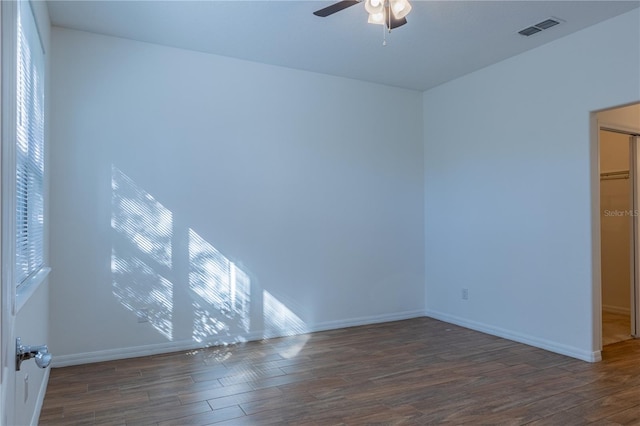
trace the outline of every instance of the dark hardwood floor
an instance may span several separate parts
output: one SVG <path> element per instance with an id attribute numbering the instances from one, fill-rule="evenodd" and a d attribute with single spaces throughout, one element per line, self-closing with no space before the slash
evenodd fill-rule
<path id="1" fill-rule="evenodd" d="M 429 425 L 433 424 L 506 425 L 640 425 L 640 340 L 629 340 L 605 347 L 602 362 L 592 364 L 426 318 L 408 320 L 194 351 L 53 369 L 40 420 L 41 425 L 99 424 L 104 425 L 206 425 L 210 424 L 241 425 L 293 424 L 298 425 Z"/>

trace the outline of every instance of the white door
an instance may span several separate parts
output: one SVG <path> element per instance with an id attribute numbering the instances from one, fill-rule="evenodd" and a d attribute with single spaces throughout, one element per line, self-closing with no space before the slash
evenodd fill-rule
<path id="1" fill-rule="evenodd" d="M 21 336 L 25 345 L 45 345 L 47 340 L 48 290 L 45 285 L 48 272 L 45 254 L 44 186 L 46 177 L 44 172 L 45 106 L 45 43 L 38 28 L 38 15 L 45 19 L 48 12 L 43 2 L 25 1 L 0 1 L 0 31 L 1 91 L 0 114 L 1 118 L 0 181 L 1 187 L 0 230 L 0 425 L 37 424 L 38 404 L 43 400 L 49 370 L 45 368 L 49 357 L 43 357 L 44 347 L 33 347 L 29 357 L 38 352 L 37 362 L 27 360 L 16 373 L 16 337 Z M 16 297 L 16 282 L 21 286 Z"/>
<path id="2" fill-rule="evenodd" d="M 6 424 L 5 413 L 5 400 L 4 396 L 6 395 L 5 388 L 6 377 L 5 366 L 5 356 L 7 345 L 7 341 L 5 329 L 5 313 L 6 309 L 4 308 L 5 300 L 5 281 L 0 272 L 0 425 Z M 3 65 L 3 58 L 4 46 L 0 43 L 0 81 L 4 80 Z M 0 35 L 3 34 L 3 18 L 2 9 L 0 6 Z M 2 186 L 2 178 L 3 170 L 1 153 L 0 155 L 0 189 Z M 4 126 L 0 124 L 0 141 L 4 141 Z M 0 243 L 0 271 L 2 271 L 2 252 Z M 3 117 L 2 111 L 4 102 L 0 102 L 0 117 Z M 0 212 L 2 211 L 1 196 L 0 198 Z M 0 153 L 4 150 L 0 144 Z M 0 230 L 0 242 L 3 233 Z M 5 37 L 0 37 L 2 41 Z"/>
<path id="3" fill-rule="evenodd" d="M 1 320 L 0 333 L 1 366 L 0 373 L 0 426 L 15 424 L 15 351 L 14 328 L 15 317 L 14 312 L 15 289 L 13 283 L 13 267 L 6 267 L 13 264 L 8 260 L 12 254 L 9 246 L 13 239 L 8 237 L 13 215 L 7 211 L 8 206 L 6 202 L 7 183 L 12 180 L 6 178 L 6 174 L 15 168 L 8 167 L 8 150 L 14 139 L 11 135 L 15 126 L 11 124 L 13 108 L 8 107 L 7 102 L 13 98 L 8 91 L 15 87 L 14 79 L 16 75 L 10 70 L 15 69 L 12 57 L 14 48 L 15 38 L 12 34 L 15 26 L 13 18 L 16 12 L 16 2 L 0 2 L 0 32 L 2 41 L 0 52 L 2 99 L 0 110 L 2 119 L 1 130 L 1 137 L 2 145 L 0 151 L 0 182 L 3 195 L 0 199 L 0 242 L 0 278 L 1 282 L 0 297 L 0 316 Z"/>

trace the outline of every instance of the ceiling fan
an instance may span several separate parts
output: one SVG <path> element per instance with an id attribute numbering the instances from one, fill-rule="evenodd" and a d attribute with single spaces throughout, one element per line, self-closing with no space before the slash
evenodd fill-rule
<path id="1" fill-rule="evenodd" d="M 407 23 L 406 17 L 412 8 L 408 0 L 364 0 L 365 8 L 369 14 L 368 22 L 373 24 L 386 25 L 389 30 L 399 27 Z M 321 17 L 326 17 L 352 6 L 361 2 L 363 0 L 343 0 L 329 6 L 314 12 L 314 15 Z"/>

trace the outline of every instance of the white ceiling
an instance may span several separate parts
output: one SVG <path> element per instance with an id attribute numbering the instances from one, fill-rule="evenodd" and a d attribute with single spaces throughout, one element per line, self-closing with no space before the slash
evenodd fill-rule
<path id="1" fill-rule="evenodd" d="M 325 18 L 316 17 L 311 12 L 329 5 L 335 1 L 240 1 L 63 1 L 47 0 L 53 25 L 282 66 L 419 90 L 425 90 L 440 84 L 638 7 L 640 1 L 425 1 L 412 0 L 413 10 L 407 18 L 408 24 L 387 35 L 387 46 L 382 46 L 383 31 L 381 26 L 367 24 L 367 14 L 362 3 Z M 565 23 L 529 37 L 516 34 L 519 30 L 544 20 L 549 17 L 561 18 Z"/>

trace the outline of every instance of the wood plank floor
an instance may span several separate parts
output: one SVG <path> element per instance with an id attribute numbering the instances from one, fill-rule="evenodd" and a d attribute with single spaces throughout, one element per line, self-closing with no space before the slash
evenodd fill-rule
<path id="1" fill-rule="evenodd" d="M 102 425 L 260 425 L 283 424 L 308 425 L 429 425 L 433 424 L 510 425 L 640 425 L 640 340 L 630 340 L 607 346 L 602 362 L 591 364 L 427 318 L 408 320 L 187 352 L 53 369 L 40 420 L 41 425 L 97 424 Z"/>

